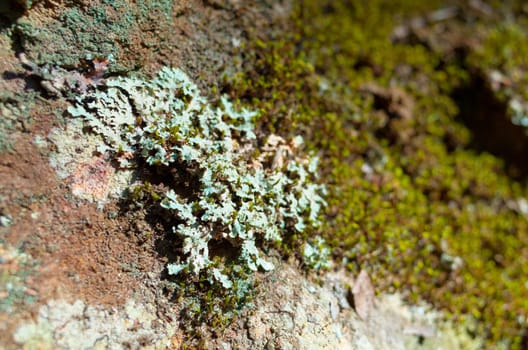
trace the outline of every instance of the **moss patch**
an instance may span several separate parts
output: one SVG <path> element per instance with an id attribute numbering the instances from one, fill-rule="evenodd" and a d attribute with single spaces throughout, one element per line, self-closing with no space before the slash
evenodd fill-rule
<path id="1" fill-rule="evenodd" d="M 257 42 L 247 50 L 247 71 L 229 80 L 227 85 L 232 94 L 259 106 L 263 112 L 262 126 L 284 133 L 303 132 L 313 148 L 322 152 L 324 175 L 331 187 L 326 227 L 322 230 L 327 240 L 333 242 L 335 258 L 355 272 L 364 267 L 371 272 L 380 291 L 399 289 L 406 290 L 411 300 L 427 299 L 453 316 L 479 319 L 479 332 L 487 335 L 491 344 L 503 343 L 512 348 L 520 348 L 526 339 L 528 250 L 527 189 L 523 182 L 511 178 L 503 159 L 471 147 L 475 134 L 458 117 L 460 101 L 453 99 L 453 91 L 469 84 L 477 69 L 502 65 L 519 67 L 525 61 L 513 57 L 511 47 L 525 47 L 524 30 L 515 29 L 507 42 L 493 37 L 501 33 L 501 5 L 489 9 L 500 17 L 482 15 L 483 9 L 456 7 L 450 10 L 444 2 L 382 1 L 358 2 L 303 1 L 294 15 L 297 30 L 270 43 Z M 487 57 L 485 48 L 471 55 L 475 43 L 490 48 L 488 53 L 503 52 L 503 58 Z M 474 30 L 476 35 L 463 37 Z M 486 27 L 496 28 L 487 33 Z M 499 98 L 502 90 L 495 89 Z"/>

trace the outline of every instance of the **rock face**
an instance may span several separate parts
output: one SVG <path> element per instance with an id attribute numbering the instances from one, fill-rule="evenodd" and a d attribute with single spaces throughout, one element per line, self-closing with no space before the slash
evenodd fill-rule
<path id="1" fill-rule="evenodd" d="M 528 188 L 525 184 L 528 116 L 526 68 L 528 17 L 523 1 L 457 4 L 446 6 L 442 0 L 303 1 L 93 0 L 0 0 L 0 349 L 204 348 L 209 349 L 476 349 L 485 347 L 522 349 L 528 343 L 525 275 L 528 267 Z M 216 118 L 191 118 L 188 123 L 168 123 L 182 108 L 149 110 L 149 99 L 162 106 L 168 101 L 163 84 L 171 87 L 175 106 L 195 106 L 192 113 Z M 185 93 L 186 86 L 153 78 L 159 72 L 174 72 L 177 67 L 188 73 L 194 94 Z M 101 125 L 116 128 L 130 139 L 112 144 L 96 132 Z M 246 110 L 253 111 L 233 120 L 228 132 L 224 125 L 231 113 Z M 291 174 L 300 180 L 299 196 L 292 195 Z M 223 141 L 225 150 L 224 164 L 213 159 Z M 207 183 L 203 164 L 214 169 L 215 178 Z M 444 311 L 457 316 L 456 323 L 446 320 Z M 236 258 L 246 255 L 246 270 Z M 200 190 L 209 194 L 203 201 L 196 195 Z M 101 123 L 102 111 L 113 117 Z M 260 182 L 264 169 L 272 176 Z M 141 82 L 123 87 L 115 82 Z M 196 158 L 198 143 L 204 151 Z M 245 171 L 232 177 L 238 167 Z"/>
<path id="2" fill-rule="evenodd" d="M 284 265 L 278 271 L 268 278 L 265 288 L 266 292 L 256 301 L 254 310 L 243 320 L 226 332 L 226 337 L 214 343 L 217 348 L 232 349 L 239 347 L 246 349 L 375 349 L 425 349 L 454 348 L 477 349 L 481 344 L 476 340 L 464 335 L 453 336 L 456 327 L 441 322 L 438 314 L 427 306 L 413 307 L 405 305 L 399 295 L 380 295 L 375 300 L 373 295 L 368 318 L 362 319 L 351 305 L 352 299 L 352 291 L 358 283 L 365 284 L 364 276 L 354 281 L 346 272 L 328 273 L 318 282 L 304 278 L 294 266 Z"/>
<path id="3" fill-rule="evenodd" d="M 365 274 L 353 281 L 344 272 L 328 274 L 318 283 L 305 278 L 294 266 L 283 265 L 263 282 L 264 293 L 260 295 L 253 309 L 227 329 L 220 338 L 207 340 L 204 344 L 205 348 L 228 349 L 336 349 L 365 350 L 388 349 L 400 350 L 413 349 L 478 349 L 482 344 L 468 335 L 456 334 L 458 327 L 440 322 L 439 315 L 426 306 L 414 307 L 406 306 L 399 295 L 382 295 L 376 298 L 371 294 L 368 318 L 360 317 L 350 304 L 351 297 L 350 284 L 355 289 L 360 283 L 365 290 Z M 146 300 L 138 304 L 131 300 L 117 309 L 110 309 L 99 306 L 88 305 L 79 300 L 72 303 L 52 299 L 39 309 L 37 320 L 20 325 L 13 335 L 14 342 L 27 348 L 36 347 L 47 349 L 120 349 L 126 347 L 159 349 L 172 348 L 177 349 L 181 345 L 182 335 L 178 328 L 180 320 L 164 321 L 156 315 L 156 305 Z"/>
<path id="4" fill-rule="evenodd" d="M 153 309 L 146 310 L 153 305 L 138 305 L 131 301 L 127 302 L 122 309 L 118 311 L 84 304 L 80 299 L 71 304 L 65 301 L 51 300 L 39 310 L 38 316 L 35 322 L 25 324 L 19 327 L 13 335 L 14 341 L 26 348 L 53 349 L 121 349 L 125 347 L 140 348 L 146 344 L 152 344 L 152 347 L 164 348 L 164 344 L 170 344 L 170 337 L 174 332 L 168 324 L 158 320 Z"/>

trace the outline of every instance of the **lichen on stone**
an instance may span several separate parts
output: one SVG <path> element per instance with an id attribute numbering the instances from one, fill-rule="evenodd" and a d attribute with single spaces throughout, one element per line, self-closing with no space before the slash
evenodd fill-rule
<path id="1" fill-rule="evenodd" d="M 173 220 L 172 230 L 182 241 L 180 260 L 167 265 L 169 274 L 176 275 L 183 271 L 197 276 L 205 272 L 212 283 L 218 282 L 225 287 L 230 287 L 232 282 L 213 261 L 210 251 L 211 243 L 227 242 L 238 251 L 238 260 L 243 268 L 252 271 L 273 269 L 274 265 L 262 255 L 259 245 L 280 241 L 287 230 L 302 232 L 308 227 L 319 226 L 319 214 L 325 203 L 322 197 L 325 192 L 324 186 L 314 182 L 317 176 L 317 159 L 290 153 L 280 166 L 271 167 L 278 151 L 264 153 L 259 157 L 251 156 L 257 144 L 253 121 L 257 116 L 257 112 L 237 107 L 223 95 L 218 106 L 211 105 L 201 94 L 198 88 L 181 69 L 163 68 L 153 80 L 133 78 L 108 79 L 104 87 L 78 97 L 76 104 L 67 110 L 74 117 L 81 117 L 89 128 L 104 139 L 105 145 L 98 150 L 102 153 L 109 152 L 119 159 L 123 167 L 132 167 L 138 159 L 168 172 L 171 166 L 181 170 L 196 181 L 192 188 L 177 182 L 171 184 L 160 204 Z M 309 256 L 312 267 L 323 266 L 314 259 L 315 249 Z M 296 138 L 293 144 L 299 148 L 302 139 Z"/>

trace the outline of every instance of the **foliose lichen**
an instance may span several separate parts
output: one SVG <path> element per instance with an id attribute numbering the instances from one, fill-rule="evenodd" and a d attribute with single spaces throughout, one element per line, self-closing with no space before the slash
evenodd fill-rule
<path id="1" fill-rule="evenodd" d="M 82 117 L 93 131 L 104 138 L 105 143 L 98 151 L 112 153 L 123 167 L 134 166 L 133 158 L 142 160 L 150 166 L 168 170 L 173 166 L 196 180 L 193 187 L 177 181 L 168 189 L 160 203 L 174 222 L 172 230 L 182 241 L 180 260 L 167 265 L 168 273 L 174 276 L 183 272 L 197 276 L 204 272 L 211 283 L 219 283 L 225 288 L 232 288 L 233 282 L 224 271 L 220 263 L 211 258 L 210 247 L 213 243 L 227 242 L 238 251 L 238 260 L 243 269 L 250 271 L 274 269 L 274 265 L 262 256 L 259 245 L 280 241 L 285 230 L 301 232 L 308 226 L 318 226 L 320 209 L 326 204 L 322 197 L 325 192 L 324 186 L 316 183 L 318 158 L 297 156 L 294 151 L 302 144 L 302 138 L 297 137 L 287 145 L 279 146 L 278 137 L 273 135 L 268 138 L 259 157 L 255 156 L 256 138 L 253 122 L 258 112 L 237 108 L 225 96 L 221 96 L 219 106 L 212 106 L 200 93 L 199 89 L 181 69 L 163 68 L 153 80 L 130 78 L 109 79 L 103 87 L 77 98 L 77 103 L 67 110 L 74 117 Z M 318 267 L 325 265 L 317 262 L 314 249 L 308 256 L 309 266 Z M 323 245 L 323 241 L 317 241 L 317 246 Z"/>

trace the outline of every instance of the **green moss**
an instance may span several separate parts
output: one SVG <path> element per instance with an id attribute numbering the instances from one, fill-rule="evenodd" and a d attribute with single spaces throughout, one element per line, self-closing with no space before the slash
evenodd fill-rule
<path id="1" fill-rule="evenodd" d="M 484 48 L 466 60 L 431 48 L 419 40 L 396 43 L 390 40 L 394 28 L 405 20 L 445 7 L 445 2 L 385 1 L 367 2 L 303 1 L 293 16 L 297 30 L 271 42 L 257 42 L 245 52 L 246 71 L 227 82 L 232 95 L 258 106 L 262 111 L 262 127 L 285 133 L 303 133 L 311 148 L 322 153 L 323 178 L 330 184 L 330 195 L 325 227 L 321 231 L 327 241 L 332 243 L 336 258 L 354 271 L 365 268 L 370 271 L 379 290 L 399 289 L 407 292 L 410 300 L 426 299 L 456 318 L 475 318 L 479 321 L 478 332 L 488 336 L 490 346 L 500 343 L 518 349 L 524 336 L 528 311 L 526 279 L 528 262 L 528 221 L 523 206 L 528 194 L 526 186 L 507 177 L 502 160 L 486 153 L 480 153 L 468 148 L 473 134 L 457 120 L 458 107 L 451 95 L 456 88 L 465 84 L 476 68 L 504 66 L 525 67 L 526 32 L 514 23 L 503 27 L 480 20 L 473 27 L 477 37 L 486 37 Z M 308 237 L 293 237 L 288 243 L 294 246 Z M 490 52 L 503 52 L 499 57 L 488 56 Z M 525 87 L 525 82 L 521 78 L 515 81 Z"/>
<path id="2" fill-rule="evenodd" d="M 258 290 L 258 284 L 254 279 L 252 275 L 247 273 L 244 269 L 235 264 L 226 264 L 225 268 L 230 276 L 236 276 L 232 290 L 227 290 L 219 285 L 211 285 L 205 278 L 193 283 L 185 282 L 170 284 L 170 288 L 173 292 L 174 297 L 183 307 L 183 312 L 181 316 L 185 319 L 185 323 L 182 327 L 185 331 L 187 346 L 196 346 L 197 340 L 207 339 L 206 330 L 202 325 L 208 325 L 214 336 L 219 337 L 237 316 L 239 316 L 242 312 L 252 308 L 252 300 L 256 297 Z"/>

